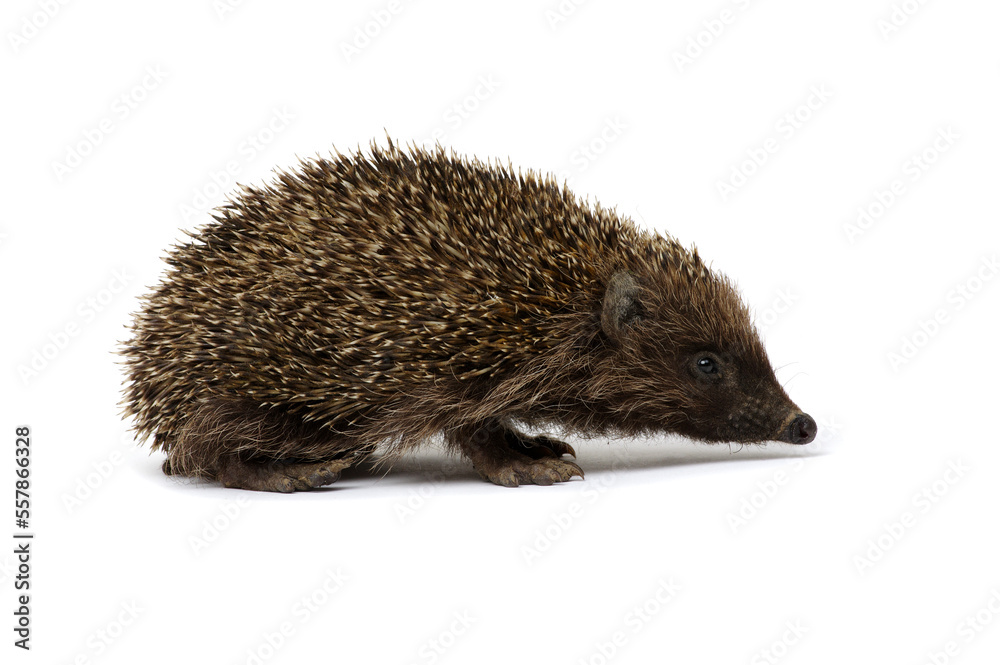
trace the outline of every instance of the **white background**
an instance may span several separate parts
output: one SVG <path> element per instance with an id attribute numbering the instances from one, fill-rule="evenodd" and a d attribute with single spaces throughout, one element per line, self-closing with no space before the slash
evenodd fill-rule
<path id="1" fill-rule="evenodd" d="M 32 651 L 13 648 L 13 540 L 1 548 L 3 662 L 64 663 L 530 662 L 599 663 L 988 663 L 1000 653 L 997 412 L 998 95 L 1000 6 L 992 2 L 618 2 L 478 3 L 437 0 L 349 3 L 14 1 L 3 5 L 3 215 L 0 219 L 4 366 L 0 457 L 5 541 L 13 534 L 14 426 L 32 426 Z M 803 448 L 706 446 L 677 439 L 577 443 L 586 481 L 511 490 L 482 483 L 468 464 L 429 449 L 384 475 L 354 470 L 327 491 L 270 496 L 167 478 L 118 416 L 121 374 L 113 352 L 139 299 L 160 277 L 163 254 L 241 182 L 260 184 L 302 157 L 384 141 L 386 133 L 401 141 L 440 141 L 460 152 L 563 175 L 576 192 L 690 244 L 738 282 L 764 331 L 771 358 L 793 399 L 820 422 L 819 441 Z"/>

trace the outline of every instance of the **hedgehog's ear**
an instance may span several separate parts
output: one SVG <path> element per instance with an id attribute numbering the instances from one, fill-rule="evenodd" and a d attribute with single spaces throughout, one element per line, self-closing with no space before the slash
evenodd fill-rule
<path id="1" fill-rule="evenodd" d="M 642 303 L 639 298 L 640 288 L 637 278 L 631 273 L 627 271 L 618 271 L 609 279 L 604 298 L 601 319 L 601 325 L 604 332 L 614 343 L 620 343 L 624 338 L 630 326 L 642 319 L 643 313 Z"/>

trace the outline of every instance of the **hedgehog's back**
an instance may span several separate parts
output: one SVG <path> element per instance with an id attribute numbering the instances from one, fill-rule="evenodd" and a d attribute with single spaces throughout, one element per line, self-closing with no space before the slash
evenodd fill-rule
<path id="1" fill-rule="evenodd" d="M 246 188 L 188 243 L 174 249 L 167 261 L 171 269 L 136 317 L 133 338 L 125 348 L 130 381 L 124 402 L 142 434 L 175 429 L 187 405 L 208 395 L 242 395 L 264 404 L 291 409 L 328 424 L 377 420 L 383 408 L 428 385 L 469 392 L 471 384 L 507 376 L 560 342 L 559 326 L 595 306 L 600 272 L 635 233 L 606 210 L 588 208 L 552 180 L 451 156 L 440 150 L 403 152 L 391 146 L 365 157 L 355 155 L 309 161 L 265 187 Z"/>

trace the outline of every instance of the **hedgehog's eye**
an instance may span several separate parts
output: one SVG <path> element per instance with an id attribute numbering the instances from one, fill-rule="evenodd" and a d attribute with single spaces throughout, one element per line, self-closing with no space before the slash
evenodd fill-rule
<path id="1" fill-rule="evenodd" d="M 719 371 L 716 362 L 711 358 L 706 356 L 697 360 L 696 365 L 700 371 L 706 374 L 715 374 Z"/>

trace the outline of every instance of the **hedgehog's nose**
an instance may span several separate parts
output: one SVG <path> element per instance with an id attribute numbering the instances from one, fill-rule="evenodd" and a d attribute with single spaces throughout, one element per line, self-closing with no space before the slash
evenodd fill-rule
<path id="1" fill-rule="evenodd" d="M 782 440 L 794 444 L 807 444 L 814 440 L 817 432 L 817 426 L 815 422 L 808 414 L 800 413 L 791 422 L 784 433 Z"/>

